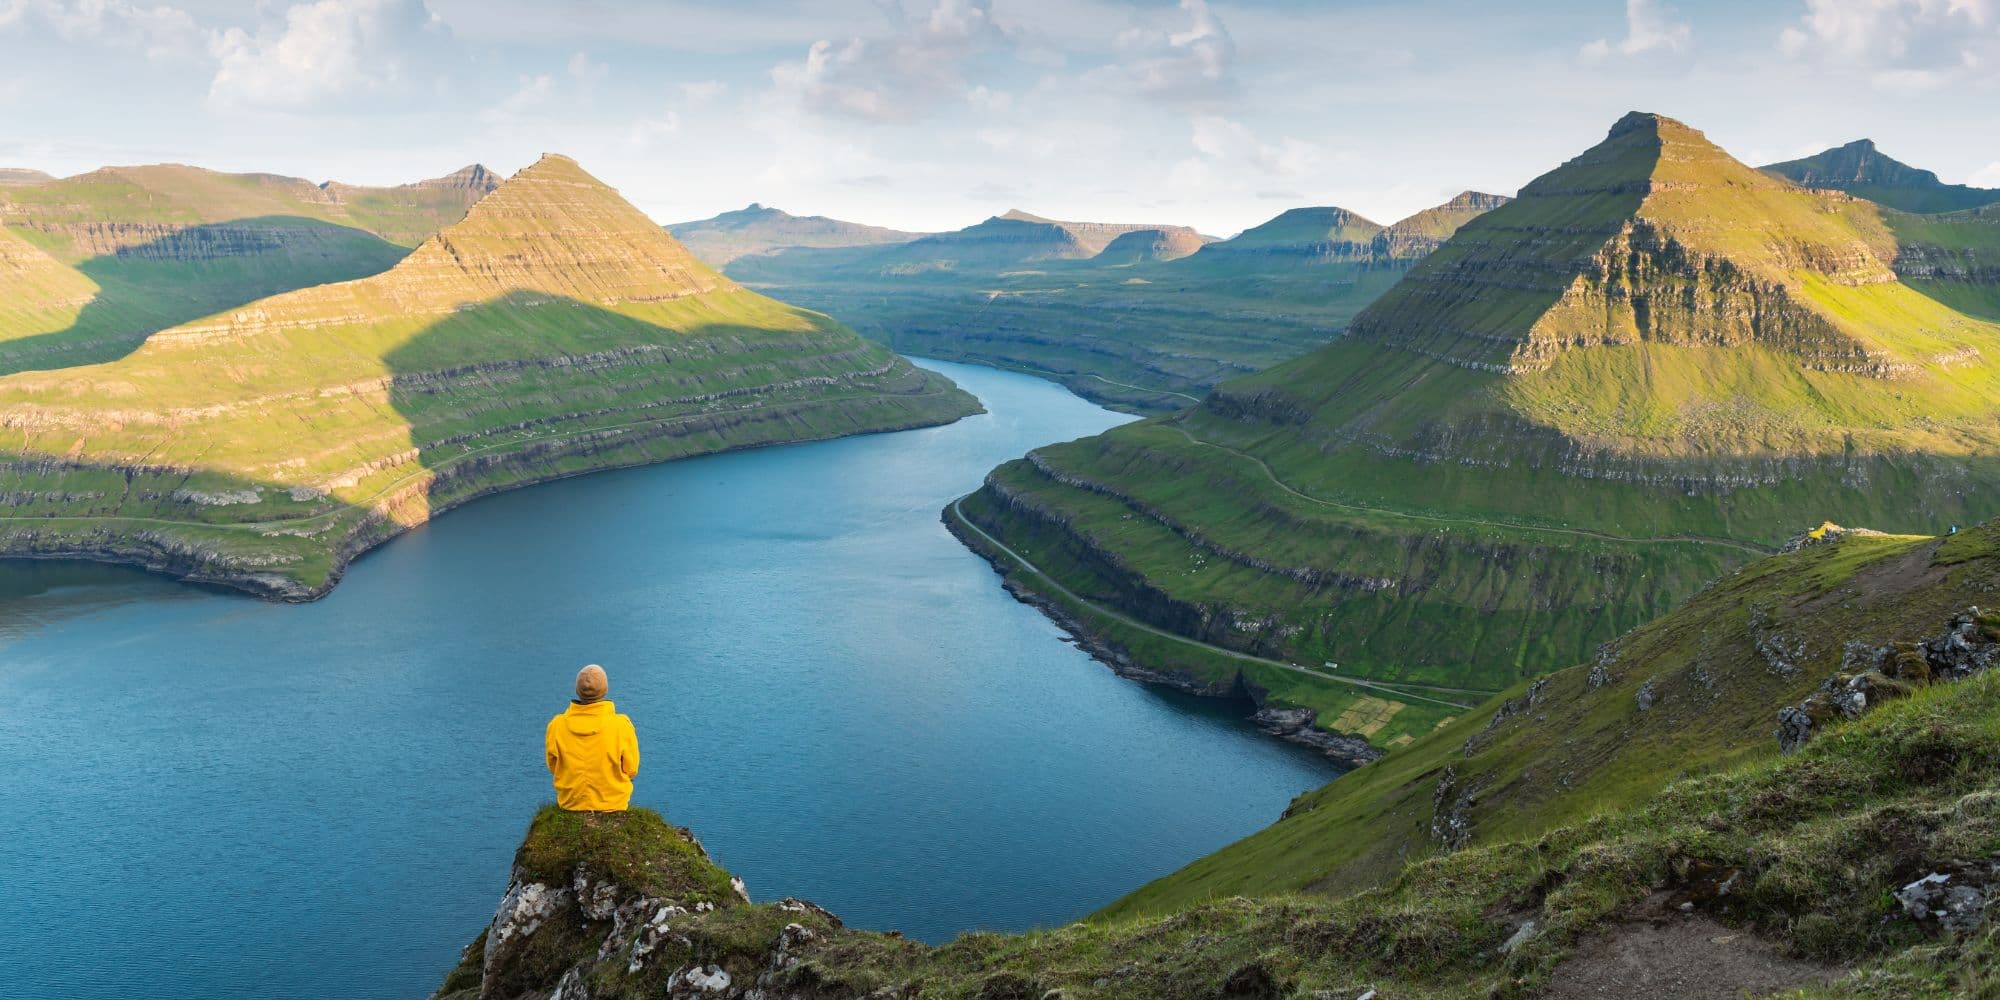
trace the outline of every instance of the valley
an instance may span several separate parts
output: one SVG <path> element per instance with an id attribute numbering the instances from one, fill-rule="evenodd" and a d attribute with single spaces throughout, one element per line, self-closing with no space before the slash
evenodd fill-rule
<path id="1" fill-rule="evenodd" d="M 780 248 L 731 258 L 725 271 L 752 288 L 834 315 L 864 335 L 905 353 L 979 363 L 1050 377 L 1088 399 L 1141 415 L 1178 410 L 1223 380 L 1277 364 L 1333 340 L 1356 314 L 1461 225 L 1507 199 L 1471 192 L 1387 227 L 1334 207 L 1292 210 L 1228 240 L 1214 240 L 1179 225 L 1062 222 L 1015 210 L 959 231 L 878 246 Z"/>
<path id="2" fill-rule="evenodd" d="M 1032 559 L 1042 574 L 1014 574 L 1013 585 L 1056 603 L 1121 661 L 1195 689 L 1260 691 L 1276 707 L 1310 710 L 1318 728 L 1356 735 L 1356 688 L 1261 670 L 1142 634 L 1095 606 L 1176 636 L 1277 662 L 1337 666 L 1343 679 L 1492 691 L 1593 656 L 1601 644 L 1674 608 L 1708 583 L 1825 519 L 1898 531 L 1938 532 L 1994 515 L 2000 447 L 1994 362 L 2000 327 L 1945 303 L 1987 287 L 1975 273 L 1903 278 L 1893 266 L 1917 233 L 1969 253 L 1990 235 L 1976 218 L 1904 216 L 1843 194 L 1815 194 L 1751 171 L 1678 122 L 1635 113 L 1619 123 L 1604 143 L 1524 188 L 1521 197 L 1472 221 L 1353 321 L 1342 340 L 1260 373 L 1222 383 L 1199 405 L 1077 442 L 1047 447 L 997 469 L 957 510 L 990 537 Z M 1397 698 L 1396 714 L 1366 737 L 1381 750 L 1409 744 L 1445 719 L 1440 707 Z"/>

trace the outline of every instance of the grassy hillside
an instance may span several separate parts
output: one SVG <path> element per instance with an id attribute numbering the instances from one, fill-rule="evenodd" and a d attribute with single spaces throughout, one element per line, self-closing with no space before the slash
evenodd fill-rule
<path id="1" fill-rule="evenodd" d="M 437 229 L 456 220 L 496 182 L 483 167 L 470 167 L 443 178 L 392 188 L 368 188 L 259 174 L 228 174 L 176 165 L 107 168 L 70 178 L 33 180 L 0 186 L 0 239 L 28 244 L 42 255 L 25 265 L 17 249 L 0 253 L 0 373 L 93 363 L 121 356 L 154 331 L 290 289 L 355 278 L 384 271 Z"/>
<path id="2" fill-rule="evenodd" d="M 1909 166 L 1881 153 L 1871 140 L 1863 139 L 1804 158 L 1768 165 L 1762 169 L 1808 187 L 1843 191 L 1893 209 L 1914 213 L 1952 212 L 2000 202 L 2000 190 L 1943 183 L 1933 172 Z"/>
<path id="3" fill-rule="evenodd" d="M 735 260 L 728 273 L 754 287 L 834 315 L 864 334 L 906 353 L 981 363 L 1048 376 L 1100 403 L 1132 412 L 1157 413 L 1184 408 L 1217 382 L 1274 365 L 1328 342 L 1456 226 L 1503 199 L 1469 194 L 1385 229 L 1338 208 L 1295 209 L 1230 241 L 1208 242 L 1187 228 L 1057 222 L 1019 213 L 889 249 L 795 250 Z"/>
<path id="4" fill-rule="evenodd" d="M 694 259 L 658 226 L 565 158 L 550 156 L 517 175 L 387 271 L 363 279 L 288 292 L 152 335 L 139 349 L 112 363 L 0 377 L 0 417 L 10 441 L 0 452 L 1 554 L 117 560 L 291 599 L 323 595 L 352 556 L 437 512 L 487 492 L 564 475 L 725 449 L 940 423 L 976 410 L 977 403 L 942 378 L 919 370 L 823 317 L 744 290 Z"/>
<path id="5" fill-rule="evenodd" d="M 667 225 L 668 231 L 699 259 L 719 269 L 739 257 L 790 248 L 838 248 L 903 243 L 925 235 L 843 221 L 820 216 L 797 217 L 778 209 L 753 203 L 744 209 L 722 213 L 709 219 Z"/>
<path id="6" fill-rule="evenodd" d="M 441 996 L 533 996 L 567 975 L 601 997 L 738 995 L 753 989 L 790 996 L 1189 998 L 1640 996 L 1963 997 L 2000 992 L 2000 940 L 1989 901 L 2000 894 L 2000 671 L 2000 618 L 1966 611 L 2000 584 L 2000 528 L 1989 526 L 1948 539 L 1851 535 L 1748 566 L 1677 612 L 1618 640 L 1601 660 L 1552 676 L 1295 802 L 1282 822 L 1078 924 L 1020 935 L 969 933 L 939 948 L 842 926 L 836 916 L 797 899 L 751 904 L 723 888 L 726 878 L 683 833 L 648 812 L 586 818 L 544 809 L 528 832 L 499 912 L 445 981 Z M 1872 679 L 1871 700 L 1852 719 L 1826 712 L 1794 753 L 1778 753 L 1775 716 L 1836 677 Z"/>
<path id="7" fill-rule="evenodd" d="M 1518 199 L 1473 220 L 1357 318 L 1341 341 L 1261 373 L 1221 384 L 1199 407 L 1037 452 L 995 470 L 962 513 L 1049 574 L 1017 581 L 1039 595 L 1049 579 L 1086 601 L 1186 639 L 1338 675 L 1346 684 L 1301 676 L 1273 701 L 1317 710 L 1321 727 L 1348 716 L 1360 680 L 1419 694 L 1428 687 L 1489 693 L 1586 658 L 1602 642 L 1674 608 L 1704 585 L 1822 519 L 1928 533 L 2000 514 L 2000 327 L 1952 308 L 1891 270 L 1901 237 L 1879 207 L 1844 195 L 1808 191 L 1742 166 L 1683 124 L 1636 114 L 1620 122 L 1603 143 L 1529 185 Z M 1137 663 L 1216 690 L 1262 683 L 1225 659 L 1164 660 L 1129 647 Z M 1086 610 L 1079 623 L 1116 632 L 1118 623 Z M 1390 726 L 1371 737 L 1381 744 L 1417 734 Z"/>

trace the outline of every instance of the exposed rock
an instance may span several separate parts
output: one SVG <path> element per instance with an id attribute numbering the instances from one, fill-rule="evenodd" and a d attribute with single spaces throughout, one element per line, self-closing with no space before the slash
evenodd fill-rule
<path id="1" fill-rule="evenodd" d="M 1806 647 L 1804 638 L 1783 633 L 1777 629 L 1768 608 L 1758 605 L 1751 608 L 1749 627 L 1754 648 L 1765 661 L 1767 671 L 1774 676 L 1787 678 L 1796 676 L 1802 669 L 1800 662 L 1806 655 Z"/>
<path id="2" fill-rule="evenodd" d="M 1362 736 L 1333 732 L 1316 726 L 1317 712 L 1311 709 L 1266 707 L 1260 709 L 1251 718 L 1252 723 L 1266 733 L 1319 750 L 1325 755 L 1350 767 L 1356 767 L 1382 756 L 1383 752 Z"/>
<path id="3" fill-rule="evenodd" d="M 1535 681 L 1522 696 L 1504 701 L 1489 720 L 1488 724 L 1467 740 L 1464 746 L 1464 756 L 1470 757 L 1484 747 L 1489 740 L 1490 734 L 1506 720 L 1531 710 L 1542 702 L 1549 680 L 1545 677 Z"/>
<path id="4" fill-rule="evenodd" d="M 1654 680 L 1649 678 L 1641 686 L 1634 696 L 1637 709 L 1642 712 L 1648 711 L 1656 704 L 1658 697 L 1655 688 Z"/>
<path id="5" fill-rule="evenodd" d="M 1782 752 L 1789 753 L 1804 745 L 1810 737 L 1813 721 L 1810 715 L 1801 708 L 1787 706 L 1778 712 L 1778 728 L 1776 734 Z"/>
<path id="6" fill-rule="evenodd" d="M 1794 752 L 1808 740 L 1813 729 L 1837 717 L 1855 720 L 1880 702 L 1907 695 L 1917 687 L 1938 681 L 1956 681 L 1991 668 L 2000 660 L 2000 628 L 1988 622 L 1976 606 L 1951 618 L 1944 632 L 1916 643 L 1902 643 L 1874 647 L 1859 641 L 1849 641 L 1843 648 L 1842 669 L 1822 683 L 1821 687 L 1796 705 L 1780 709 L 1776 734 L 1782 752 Z"/>
<path id="7" fill-rule="evenodd" d="M 1431 838 L 1446 850 L 1455 850 L 1469 843 L 1472 831 L 1469 811 L 1476 803 L 1476 789 L 1460 789 L 1455 767 L 1448 765 L 1439 777 L 1433 796 L 1434 814 L 1430 827 Z"/>
<path id="8" fill-rule="evenodd" d="M 1996 876 L 2000 876 L 2000 865 L 1989 862 L 1983 864 L 1955 865 L 1944 871 L 1934 871 L 1904 886 L 1894 893 L 1906 913 L 1921 924 L 1960 934 L 1977 932 L 1986 922 Z"/>

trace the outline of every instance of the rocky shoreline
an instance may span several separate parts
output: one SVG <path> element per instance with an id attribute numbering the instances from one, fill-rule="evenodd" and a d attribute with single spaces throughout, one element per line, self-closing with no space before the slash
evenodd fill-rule
<path id="1" fill-rule="evenodd" d="M 1155 670 L 1136 660 L 1131 653 L 1068 612 L 1060 604 L 1019 581 L 1003 558 L 975 534 L 966 531 L 947 505 L 940 517 L 949 532 L 971 551 L 983 558 L 1002 578 L 1004 589 L 1018 600 L 1037 609 L 1067 633 L 1075 645 L 1121 677 L 1206 698 L 1250 701 L 1258 710 L 1246 720 L 1266 734 L 1316 750 L 1324 756 L 1350 770 L 1384 756 L 1386 752 L 1362 738 L 1327 731 L 1316 726 L 1317 713 L 1313 709 L 1280 707 L 1267 703 L 1267 694 L 1238 675 L 1232 685 L 1216 685 L 1179 672 Z"/>

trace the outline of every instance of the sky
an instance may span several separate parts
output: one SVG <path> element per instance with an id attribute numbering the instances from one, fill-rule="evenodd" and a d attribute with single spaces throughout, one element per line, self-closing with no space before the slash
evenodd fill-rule
<path id="1" fill-rule="evenodd" d="M 1954 181 L 2000 187 L 2000 0 L 1549 0 L 1531 5 L 1413 0 L 486 0 L 0 0 L 0 164 L 72 174 L 109 164 L 175 162 L 380 185 L 436 176 L 476 161 L 508 174 L 549 150 L 569 154 L 663 223 L 704 217 L 751 202 L 912 230 L 955 229 L 1014 207 L 1057 218 L 1184 224 L 1226 236 L 1301 205 L 1341 205 L 1385 224 L 1470 188 L 1506 194 L 1597 141 L 1626 110 L 1658 111 L 1693 125 L 1740 158 L 1758 165 L 1870 136 L 1889 154 Z"/>

